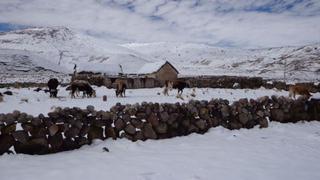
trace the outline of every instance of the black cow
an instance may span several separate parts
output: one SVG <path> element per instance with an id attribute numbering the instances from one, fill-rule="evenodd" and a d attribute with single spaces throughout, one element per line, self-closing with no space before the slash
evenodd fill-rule
<path id="1" fill-rule="evenodd" d="M 57 96 L 58 91 L 57 88 L 59 84 L 59 81 L 55 78 L 53 78 L 49 80 L 47 84 L 49 89 L 50 95 L 50 97 L 52 97 L 56 98 Z"/>
<path id="2" fill-rule="evenodd" d="M 11 91 L 6 91 L 4 92 L 3 93 L 3 94 L 7 95 L 11 95 L 9 96 L 13 95 L 13 92 Z"/>
<path id="3" fill-rule="evenodd" d="M 170 89 L 171 91 L 172 87 L 174 89 L 178 89 L 178 95 L 181 95 L 183 93 L 183 89 L 185 88 L 189 88 L 190 86 L 185 81 L 179 80 L 175 80 L 177 81 L 165 81 L 165 89 Z"/>
<path id="4" fill-rule="evenodd" d="M 76 80 L 72 82 L 70 86 L 71 92 L 71 97 L 74 98 L 78 91 L 82 91 L 83 93 L 83 97 L 96 97 L 96 93 L 95 91 L 90 85 L 87 81 L 81 80 Z M 69 88 L 68 86 L 67 90 Z"/>

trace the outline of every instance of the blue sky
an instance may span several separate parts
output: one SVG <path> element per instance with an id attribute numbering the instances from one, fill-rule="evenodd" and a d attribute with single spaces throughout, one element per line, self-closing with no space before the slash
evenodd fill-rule
<path id="1" fill-rule="evenodd" d="M 15 30 L 27 28 L 29 26 L 21 25 L 14 24 L 8 23 L 1 23 L 0 21 L 0 32 L 5 32 Z"/>
<path id="2" fill-rule="evenodd" d="M 53 1 L 33 0 L 0 0 L 0 31 L 19 29 L 31 26 L 65 26 L 77 31 L 85 33 L 116 43 L 141 42 L 153 42 L 166 41 L 185 42 L 204 43 L 219 46 L 242 47 L 247 48 L 310 44 L 320 42 L 320 0 L 314 0 L 87 0 L 83 1 L 73 0 L 57 0 Z"/>

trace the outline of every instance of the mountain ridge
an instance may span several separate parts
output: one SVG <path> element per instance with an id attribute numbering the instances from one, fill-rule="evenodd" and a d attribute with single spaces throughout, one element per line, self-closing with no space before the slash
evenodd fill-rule
<path id="1" fill-rule="evenodd" d="M 54 64 L 61 67 L 59 73 L 66 74 L 71 73 L 76 63 L 80 70 L 100 72 L 108 74 L 117 74 L 122 71 L 120 65 L 122 66 L 124 73 L 132 74 L 137 72 L 146 63 L 166 60 L 174 65 L 179 71 L 181 76 L 214 75 L 258 76 L 268 79 L 282 79 L 285 73 L 289 81 L 315 81 L 320 79 L 320 43 L 302 46 L 291 46 L 270 48 L 256 49 L 222 48 L 203 44 L 172 42 L 111 44 L 93 37 L 79 33 L 65 27 L 57 26 L 59 27 L 41 27 L 31 28 L 0 33 L 0 54 L 9 61 L 5 53 L 10 49 L 13 58 L 13 51 L 17 53 L 15 57 L 20 54 L 22 56 L 27 52 L 29 59 L 37 65 L 30 66 L 30 70 L 39 64 L 39 67 L 50 70 Z M 0 63 L 5 60 L 0 56 Z M 11 72 L 14 73 L 14 67 L 12 66 Z"/>

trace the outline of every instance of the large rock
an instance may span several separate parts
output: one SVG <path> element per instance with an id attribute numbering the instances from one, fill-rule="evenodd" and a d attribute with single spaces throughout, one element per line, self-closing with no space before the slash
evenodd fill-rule
<path id="1" fill-rule="evenodd" d="M 168 127 L 166 123 L 160 123 L 159 125 L 155 127 L 156 132 L 160 134 L 164 134 L 167 133 Z"/>
<path id="2" fill-rule="evenodd" d="M 160 115 L 161 121 L 166 122 L 167 122 L 169 118 L 169 114 L 166 112 L 164 111 L 160 113 Z"/>
<path id="3" fill-rule="evenodd" d="M 27 142 L 29 139 L 28 133 L 22 130 L 20 130 L 13 132 L 12 135 L 16 141 L 23 143 L 27 143 Z"/>
<path id="4" fill-rule="evenodd" d="M 72 125 L 73 126 L 79 129 L 81 129 L 84 124 L 81 120 L 77 120 L 73 122 Z"/>
<path id="5" fill-rule="evenodd" d="M 139 119 L 145 119 L 146 117 L 146 113 L 145 113 L 140 112 L 136 114 L 136 118 Z"/>
<path id="6" fill-rule="evenodd" d="M 244 126 L 249 120 L 248 114 L 244 113 L 240 113 L 239 116 L 239 120 Z"/>
<path id="7" fill-rule="evenodd" d="M 284 112 L 280 109 L 271 109 L 271 120 L 273 121 L 284 122 L 285 116 Z"/>
<path id="8" fill-rule="evenodd" d="M 4 153 L 8 152 L 11 147 L 12 145 L 13 147 L 15 140 L 14 142 L 14 138 L 10 135 L 6 134 L 1 134 L 0 137 L 0 155 L 4 154 Z"/>
<path id="9" fill-rule="evenodd" d="M 83 145 L 89 144 L 90 143 L 88 139 L 84 137 L 78 137 L 76 138 L 75 139 L 76 144 L 77 142 L 78 147 L 82 146 Z"/>
<path id="10" fill-rule="evenodd" d="M 205 130 L 207 128 L 207 124 L 205 120 L 200 120 L 202 119 L 198 120 L 195 122 L 195 125 L 201 130 Z"/>
<path id="11" fill-rule="evenodd" d="M 116 129 L 119 131 L 124 129 L 123 128 L 125 127 L 125 124 L 123 120 L 122 119 L 119 119 L 115 120 L 114 124 Z"/>
<path id="12" fill-rule="evenodd" d="M 16 124 L 10 124 L 12 125 L 8 125 L 2 128 L 1 131 L 2 134 L 9 134 L 13 133 L 16 129 Z"/>
<path id="13" fill-rule="evenodd" d="M 222 117 L 225 118 L 229 117 L 230 113 L 230 109 L 229 106 L 225 105 L 222 105 L 221 110 Z"/>
<path id="14" fill-rule="evenodd" d="M 64 139 L 62 147 L 63 151 L 72 150 L 76 149 L 80 147 L 76 141 L 77 140 L 75 140 L 68 138 L 66 139 Z"/>
<path id="15" fill-rule="evenodd" d="M 147 119 L 148 122 L 151 123 L 152 126 L 154 127 L 158 125 L 159 124 L 159 120 L 156 114 L 155 113 L 151 113 Z"/>
<path id="16" fill-rule="evenodd" d="M 267 128 L 268 126 L 268 120 L 265 118 L 263 118 L 259 120 L 260 128 Z"/>
<path id="17" fill-rule="evenodd" d="M 145 140 L 144 136 L 142 132 L 143 131 L 136 131 L 138 132 L 134 135 L 133 140 L 133 141 L 144 140 Z"/>
<path id="18" fill-rule="evenodd" d="M 73 126 L 67 130 L 64 134 L 67 138 L 74 138 L 79 135 L 80 131 L 81 130 L 77 128 Z"/>
<path id="19" fill-rule="evenodd" d="M 17 119 L 17 117 L 16 119 L 13 113 L 7 113 L 9 114 L 5 115 L 4 122 L 8 125 L 15 124 L 15 123 Z"/>
<path id="20" fill-rule="evenodd" d="M 111 139 L 115 140 L 117 139 L 117 135 L 114 129 L 115 128 L 109 127 L 108 128 L 107 127 L 105 131 L 106 137 L 107 138 L 113 138 Z"/>
<path id="21" fill-rule="evenodd" d="M 55 124 L 54 124 L 48 128 L 49 134 L 50 136 L 54 136 L 59 130 L 59 127 Z"/>
<path id="22" fill-rule="evenodd" d="M 90 142 L 94 139 L 99 139 L 103 140 L 103 128 L 94 126 L 92 126 L 89 128 L 88 137 L 88 138 Z"/>
<path id="23" fill-rule="evenodd" d="M 85 108 L 91 113 L 93 113 L 95 109 L 94 106 L 90 105 L 89 105 Z"/>
<path id="24" fill-rule="evenodd" d="M 262 117 L 260 118 L 264 117 L 264 112 L 260 110 L 259 111 L 258 110 L 256 114 L 260 117 Z"/>
<path id="25" fill-rule="evenodd" d="M 179 115 L 179 113 L 173 113 L 168 116 L 170 116 L 167 122 L 170 126 L 171 125 L 178 119 Z"/>
<path id="26" fill-rule="evenodd" d="M 22 123 L 21 126 L 23 129 L 24 130 L 27 132 L 31 132 L 33 129 L 33 127 L 31 123 Z"/>
<path id="27" fill-rule="evenodd" d="M 15 109 L 12 113 L 14 119 L 18 119 L 21 113 L 19 112 L 21 111 L 16 110 Z"/>
<path id="28" fill-rule="evenodd" d="M 63 139 L 62 134 L 56 134 L 52 136 L 49 136 L 48 140 L 48 144 L 49 143 L 51 147 L 51 151 L 53 152 L 57 152 L 60 151 L 63 144 Z"/>
<path id="29" fill-rule="evenodd" d="M 112 120 L 112 116 L 110 112 L 102 112 L 101 114 L 101 118 L 104 120 Z"/>
<path id="30" fill-rule="evenodd" d="M 197 133 L 199 130 L 199 128 L 192 124 L 190 124 L 190 126 L 188 128 L 188 133 Z"/>
<path id="31" fill-rule="evenodd" d="M 151 124 L 147 123 L 146 123 L 143 128 L 143 134 L 146 139 L 157 139 L 157 135 L 153 129 Z"/>
<path id="32" fill-rule="evenodd" d="M 32 137 L 37 138 L 43 138 L 47 136 L 47 129 L 46 129 L 43 127 L 33 127 L 32 131 L 30 132 Z"/>
<path id="33" fill-rule="evenodd" d="M 139 119 L 134 118 L 130 120 L 131 124 L 136 128 L 141 129 L 143 128 L 143 122 Z"/>
<path id="34" fill-rule="evenodd" d="M 57 112 L 49 112 L 48 115 L 49 117 L 55 120 L 59 118 L 59 113 Z"/>
<path id="35" fill-rule="evenodd" d="M 125 129 L 125 132 L 131 135 L 134 135 L 136 133 L 136 129 L 133 125 L 129 124 L 125 127 L 124 131 Z"/>
<path id="36" fill-rule="evenodd" d="M 46 154 L 49 152 L 48 143 L 46 139 L 44 138 L 32 138 L 34 139 L 30 139 L 27 143 L 23 143 L 17 142 L 14 146 L 16 153 L 20 153 L 33 155 L 36 154 Z"/>
<path id="37" fill-rule="evenodd" d="M 5 120 L 6 116 L 5 118 L 5 114 L 1 113 L 0 114 L 0 124 L 4 124 Z"/>
<path id="38" fill-rule="evenodd" d="M 80 130 L 79 136 L 83 137 L 87 135 L 89 131 L 90 127 L 87 125 L 83 125 L 81 129 Z"/>
<path id="39" fill-rule="evenodd" d="M 230 128 L 231 130 L 238 129 L 242 128 L 243 127 L 242 124 L 236 121 L 232 121 L 231 123 L 230 121 Z"/>

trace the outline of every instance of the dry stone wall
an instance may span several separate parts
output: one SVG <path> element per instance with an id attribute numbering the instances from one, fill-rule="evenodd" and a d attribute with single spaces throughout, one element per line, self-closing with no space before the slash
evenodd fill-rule
<path id="1" fill-rule="evenodd" d="M 152 139 L 162 139 L 188 135 L 191 133 L 198 133 L 203 134 L 213 127 L 222 126 L 229 129 L 252 128 L 255 126 L 262 128 L 268 127 L 269 121 L 277 121 L 282 123 L 295 122 L 302 120 L 310 121 L 313 120 L 320 120 L 320 100 L 314 99 L 309 100 L 303 99 L 294 100 L 283 97 L 279 97 L 273 96 L 270 98 L 266 96 L 256 99 L 241 99 L 231 104 L 227 100 L 221 99 L 213 99 L 209 101 L 191 101 L 188 103 L 163 104 L 142 102 L 141 104 L 125 105 L 119 103 L 114 106 L 108 111 L 96 111 L 93 106 L 89 106 L 85 109 L 75 108 L 58 108 L 46 116 L 41 114 L 36 117 L 17 111 L 7 114 L 0 114 L 0 154 L 6 153 L 13 149 L 16 153 L 35 154 L 44 154 L 53 153 L 75 149 L 87 144 L 91 144 L 94 139 L 111 139 L 126 138 L 133 141 Z"/>

